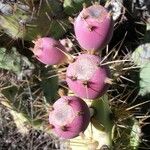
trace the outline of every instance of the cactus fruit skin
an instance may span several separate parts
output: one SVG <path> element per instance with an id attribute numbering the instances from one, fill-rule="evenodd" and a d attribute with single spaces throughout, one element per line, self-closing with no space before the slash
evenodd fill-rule
<path id="1" fill-rule="evenodd" d="M 75 137 L 79 135 L 80 132 L 84 132 L 88 125 L 90 120 L 90 113 L 89 109 L 87 105 L 83 100 L 78 97 L 74 96 L 64 96 L 59 99 L 53 104 L 53 109 L 50 111 L 49 116 L 49 122 L 52 126 L 53 127 L 52 130 L 60 137 L 66 139 L 70 139 Z"/>
<path id="2" fill-rule="evenodd" d="M 113 32 L 113 22 L 112 18 L 110 14 L 103 6 L 96 4 L 87 8 L 83 8 L 83 9 L 80 13 L 76 19 L 74 23 L 74 29 L 77 41 L 78 41 L 81 47 L 87 50 L 96 50 L 104 48 L 110 40 L 112 36 Z"/>
<path id="3" fill-rule="evenodd" d="M 66 58 L 66 55 L 62 52 L 64 51 L 65 53 L 65 49 L 64 46 L 60 44 L 60 42 L 50 37 L 42 37 L 44 38 L 39 38 L 35 41 L 35 45 L 33 49 L 32 50 L 36 58 L 41 62 L 45 64 L 50 65 L 59 64 L 65 62 Z"/>
<path id="4" fill-rule="evenodd" d="M 72 91 L 80 97 L 90 99 L 94 99 L 98 97 L 103 95 L 108 88 L 108 84 L 105 83 L 105 81 L 110 75 L 109 70 L 107 66 L 100 66 L 100 57 L 93 55 L 87 54 L 83 54 L 78 56 L 75 62 L 70 64 L 67 69 L 66 76 L 66 80 L 69 87 Z"/>

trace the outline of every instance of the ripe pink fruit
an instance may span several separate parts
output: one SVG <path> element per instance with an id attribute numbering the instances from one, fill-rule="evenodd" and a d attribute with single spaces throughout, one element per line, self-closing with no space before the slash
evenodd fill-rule
<path id="1" fill-rule="evenodd" d="M 79 42 L 80 46 L 86 50 L 95 50 L 104 48 L 110 40 L 112 36 L 113 30 L 113 23 L 112 18 L 110 14 L 103 6 L 96 4 L 87 8 L 83 8 L 83 9 L 78 16 L 75 21 L 74 26 L 75 33 L 77 41 Z"/>
<path id="2" fill-rule="evenodd" d="M 48 37 L 42 37 L 44 38 L 39 38 L 34 42 L 35 44 L 34 48 L 32 50 L 36 58 L 41 62 L 48 65 L 53 65 L 63 63 L 66 59 L 66 57 L 64 53 L 63 54 L 63 50 L 65 53 L 65 49 L 63 45 L 58 41 L 52 38 Z"/>
<path id="3" fill-rule="evenodd" d="M 69 87 L 74 93 L 83 98 L 94 99 L 104 94 L 108 87 L 108 85 L 106 82 L 107 79 L 108 81 L 109 74 L 108 67 L 104 66 L 100 66 L 100 61 L 101 61 L 99 57 L 94 55 L 86 54 L 82 54 L 77 57 L 76 61 L 70 64 L 67 69 L 66 76 L 66 80 Z"/>
<path id="4" fill-rule="evenodd" d="M 53 104 L 53 108 L 50 112 L 49 117 L 49 122 L 52 127 L 52 130 L 60 137 L 66 139 L 70 139 L 75 137 L 79 135 L 80 132 L 84 132 L 88 125 L 90 120 L 90 112 L 88 107 L 86 103 L 81 99 L 77 97 L 73 96 L 64 96 L 59 99 Z"/>

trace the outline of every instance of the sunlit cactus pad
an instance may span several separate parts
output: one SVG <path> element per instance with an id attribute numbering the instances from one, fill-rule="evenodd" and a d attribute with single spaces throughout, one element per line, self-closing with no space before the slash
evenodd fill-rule
<path id="1" fill-rule="evenodd" d="M 147 44 L 143 44 L 136 48 L 137 49 L 133 52 L 132 57 L 132 58 L 136 65 L 139 65 L 141 67 L 145 65 L 145 64 L 150 62 L 150 43 L 145 43 Z"/>
<path id="2" fill-rule="evenodd" d="M 148 63 L 145 65 L 143 65 L 145 66 L 140 69 L 140 84 L 139 82 L 140 86 L 140 89 L 139 94 L 143 95 L 150 94 L 150 62 Z"/>

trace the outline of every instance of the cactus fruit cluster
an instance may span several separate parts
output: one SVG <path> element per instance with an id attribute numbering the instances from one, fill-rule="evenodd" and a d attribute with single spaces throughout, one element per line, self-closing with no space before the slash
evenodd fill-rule
<path id="1" fill-rule="evenodd" d="M 62 139 L 73 139 L 83 135 L 89 127 L 90 123 L 99 131 L 103 131 L 106 135 L 107 143 L 107 147 L 113 148 L 113 138 L 116 138 L 116 134 L 112 139 L 113 129 L 114 123 L 109 117 L 112 113 L 108 103 L 108 98 L 102 100 L 101 96 L 108 97 L 108 96 L 103 94 L 105 94 L 112 83 L 111 74 L 111 69 L 107 64 L 107 60 L 100 56 L 100 51 L 101 53 L 111 39 L 113 34 L 114 24 L 111 13 L 104 7 L 96 3 L 93 5 L 83 9 L 75 19 L 74 24 L 75 37 L 79 44 L 80 48 L 79 51 L 81 52 L 75 55 L 70 54 L 70 49 L 68 50 L 69 46 L 65 43 L 71 41 L 65 40 L 61 40 L 59 41 L 54 38 L 54 36 L 48 37 L 50 36 L 40 37 L 33 42 L 35 46 L 31 49 L 36 59 L 43 63 L 43 64 L 50 65 L 60 66 L 61 70 L 64 65 L 66 68 L 64 73 L 65 75 L 65 79 L 63 79 L 68 89 L 68 93 L 73 92 L 74 97 L 64 93 L 60 94 L 61 98 L 58 99 L 49 109 L 49 126 L 55 135 Z M 93 145 L 94 141 L 89 141 L 87 147 L 100 147 L 99 143 Z M 129 144 L 130 140 L 126 143 Z M 71 48 L 73 52 L 73 47 L 71 47 Z"/>
<path id="2" fill-rule="evenodd" d="M 62 138 L 66 139 L 70 139 L 80 135 L 80 133 L 84 132 L 89 124 L 90 120 L 90 109 L 86 103 L 82 98 L 88 99 L 87 101 L 96 99 L 103 95 L 107 90 L 109 86 L 110 80 L 110 70 L 108 66 L 104 64 L 103 58 L 102 58 L 94 53 L 102 50 L 107 45 L 110 40 L 112 36 L 113 30 L 113 22 L 111 14 L 102 6 L 98 4 L 95 4 L 89 7 L 84 8 L 75 20 L 74 25 L 75 35 L 77 40 L 82 48 L 80 51 L 86 50 L 86 53 L 81 53 L 76 56 L 72 56 L 66 48 L 58 41 L 51 37 L 45 37 L 39 38 L 33 42 L 35 47 L 31 49 L 37 59 L 44 64 L 49 65 L 55 65 L 62 64 L 67 65 L 66 73 L 66 82 L 70 90 L 73 91 L 76 96 L 63 96 L 54 103 L 51 110 L 49 114 L 49 119 L 50 125 L 55 134 Z M 89 53 L 87 52 L 92 51 Z"/>
<path id="3" fill-rule="evenodd" d="M 2 2 L 0 2 L 0 8 L 1 12 L 0 17 L 0 29 L 13 39 L 22 39 L 30 43 L 30 51 L 34 55 L 31 59 L 39 68 L 40 75 L 35 76 L 30 81 L 37 84 L 31 88 L 26 88 L 32 101 L 38 94 L 44 96 L 43 100 L 39 100 L 39 104 L 35 99 L 34 103 L 39 107 L 42 103 L 46 110 L 46 119 L 48 123 L 47 127 L 61 140 L 68 140 L 74 143 L 74 139 L 79 138 L 83 143 L 86 150 L 107 149 L 123 149 L 124 147 L 120 143 L 128 145 L 128 148 L 132 150 L 136 150 L 139 143 L 139 133 L 137 134 L 133 132 L 139 129 L 139 125 L 133 115 L 129 118 L 128 115 L 129 111 L 121 105 L 121 107 L 113 105 L 112 95 L 118 94 L 117 97 L 119 102 L 122 101 L 117 90 L 115 91 L 112 87 L 111 95 L 108 90 L 115 81 L 113 77 L 118 79 L 121 71 L 121 64 L 124 60 L 108 60 L 107 58 L 111 55 L 106 48 L 113 36 L 115 20 L 119 17 L 122 10 L 122 4 L 118 3 L 119 13 L 113 19 L 113 13 L 110 8 L 116 2 L 118 1 L 112 0 L 112 4 L 105 7 L 99 4 L 98 2 L 91 5 L 91 1 L 87 0 L 45 0 L 41 1 L 35 0 L 19 0 L 16 2 L 12 2 L 6 5 Z M 135 64 L 141 65 L 140 76 L 144 81 L 149 79 L 147 72 L 149 72 L 149 43 L 141 46 L 133 55 Z M 69 36 L 65 39 L 65 33 L 67 34 L 68 29 L 71 25 L 68 18 L 71 14 L 72 17 L 76 16 L 73 23 L 74 34 L 75 40 L 69 39 Z M 17 70 L 14 69 L 14 72 L 20 72 L 20 59 L 13 59 L 12 63 L 17 62 Z M 5 88 L 2 94 L 8 99 L 6 95 L 9 93 Z M 103 134 L 106 141 L 100 143 Z M 81 5 L 83 2 L 86 4 L 81 11 Z M 141 87 L 145 86 L 144 82 L 140 81 Z M 145 89 L 149 92 L 150 90 L 147 84 Z M 8 62 L 8 68 L 14 68 Z M 40 90 L 36 89 L 38 84 L 40 84 Z M 33 116 L 37 116 L 32 114 L 32 119 L 36 120 Z M 122 136 L 116 131 L 122 132 Z M 31 122 L 33 126 L 36 121 Z M 33 88 L 35 94 L 32 95 Z M 77 46 L 73 43 L 78 42 Z M 122 88 L 123 84 L 118 85 Z M 2 6 L 8 6 L 4 9 Z M 114 58 L 118 53 L 116 51 Z M 39 115 L 44 114 L 41 111 Z M 92 133 L 92 127 L 95 133 Z M 91 136 L 95 135 L 96 139 Z M 42 93 L 38 92 L 42 89 Z M 135 136 L 138 140 L 134 140 Z M 120 108 L 120 115 L 118 112 Z M 111 100 L 111 106 L 109 103 Z"/>

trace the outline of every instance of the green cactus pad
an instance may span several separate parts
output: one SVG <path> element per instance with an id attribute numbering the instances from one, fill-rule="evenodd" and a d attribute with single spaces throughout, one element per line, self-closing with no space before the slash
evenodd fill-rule
<path id="1" fill-rule="evenodd" d="M 144 66 L 143 67 L 142 69 L 141 67 L 140 74 L 140 84 L 139 82 L 140 86 L 140 89 L 139 94 L 141 95 L 145 95 L 150 93 L 150 62 L 148 63 Z"/>
<path id="2" fill-rule="evenodd" d="M 20 95 L 23 91 L 23 89 L 16 86 L 7 86 L 9 87 L 2 88 L 1 93 L 6 99 L 6 100 L 0 102 L 9 110 L 9 111 L 13 118 L 17 128 L 18 128 L 18 132 L 20 132 L 22 134 L 27 134 L 29 131 L 28 125 L 30 128 L 31 126 L 35 129 L 40 130 L 44 130 L 44 122 L 42 120 L 38 119 L 33 120 L 33 118 L 27 114 L 26 109 L 27 108 L 23 105 L 22 105 L 21 101 L 17 100 L 16 101 L 16 97 L 20 92 Z"/>
<path id="3" fill-rule="evenodd" d="M 11 52 L 7 54 L 7 53 L 5 48 L 0 48 L 0 68 L 2 68 L 13 72 L 17 74 L 19 74 L 21 71 L 21 55 L 20 57 L 19 53 L 17 53 L 16 48 L 12 48 Z"/>
<path id="4" fill-rule="evenodd" d="M 0 17 L 0 28 L 7 34 L 14 39 L 23 38 L 26 40 L 32 40 L 36 38 L 38 37 L 36 36 L 47 36 L 49 35 L 54 37 L 55 38 L 59 38 L 66 32 L 69 27 L 69 23 L 68 18 L 63 13 L 62 4 L 57 0 L 54 1 L 42 1 L 41 5 L 38 4 L 35 8 L 36 8 L 33 13 L 33 11 L 30 2 L 29 4 L 25 4 L 18 2 L 17 5 L 16 10 L 11 14 L 5 15 L 7 14 L 1 14 Z"/>
<path id="5" fill-rule="evenodd" d="M 111 112 L 108 99 L 108 95 L 106 93 L 105 95 L 96 100 L 93 101 L 91 105 L 92 109 L 93 107 L 95 111 L 94 114 L 91 119 L 91 122 L 95 128 L 96 128 L 100 131 L 102 131 L 106 133 L 107 137 L 109 140 L 109 144 L 110 148 L 112 144 L 111 137 L 111 132 L 113 125 L 113 123 L 110 117 L 111 113 Z"/>
<path id="6" fill-rule="evenodd" d="M 121 123 L 123 124 L 115 125 L 114 124 L 113 131 L 113 141 L 114 149 L 125 149 L 123 148 L 127 149 L 132 150 L 137 150 L 140 142 L 140 138 L 141 130 L 139 124 L 137 120 L 133 118 L 129 118 L 125 120 Z"/>
<path id="7" fill-rule="evenodd" d="M 130 144 L 132 148 L 133 146 L 133 149 L 137 149 L 139 145 L 140 139 L 141 129 L 139 125 L 139 122 L 138 121 L 134 119 L 133 121 L 134 123 L 132 127 L 132 129 L 130 135 Z"/>
<path id="8" fill-rule="evenodd" d="M 21 102 L 16 100 L 16 96 L 20 93 L 20 95 L 23 91 L 23 89 L 16 86 L 12 86 L 14 85 L 6 87 L 5 87 L 1 89 L 1 94 L 7 99 L 2 101 L 1 100 L 1 104 L 3 104 L 6 108 L 7 106 L 7 108 L 12 116 L 17 127 L 19 132 L 23 134 L 24 134 L 28 133 L 28 129 L 26 128 L 25 124 L 29 124 L 29 118 L 27 114 L 25 112 L 25 106 L 24 106 L 20 103 Z M 21 108 L 21 110 L 18 109 Z"/>
<path id="9" fill-rule="evenodd" d="M 18 77 L 21 75 L 26 75 L 21 73 L 23 73 L 22 70 L 22 66 L 25 65 L 23 66 L 27 66 L 31 69 L 34 69 L 34 65 L 29 61 L 27 57 L 20 55 L 17 51 L 15 47 L 13 47 L 12 46 L 11 51 L 7 52 L 6 48 L 0 48 L 0 68 L 7 70 L 9 70 L 11 72 L 16 73 L 14 74 L 18 75 Z"/>
<path id="10" fill-rule="evenodd" d="M 5 101 L 1 101 L 1 104 L 5 106 L 9 111 L 9 112 L 12 116 L 17 128 L 18 128 L 18 132 L 19 132 L 24 135 L 28 133 L 29 132 L 29 128 L 28 130 L 27 125 L 29 122 L 28 118 L 22 113 L 19 112 L 14 109 L 9 102 Z"/>
<path id="11" fill-rule="evenodd" d="M 150 43 L 145 43 L 147 44 L 143 44 L 136 48 L 137 49 L 133 52 L 132 57 L 133 60 L 135 64 L 141 67 L 145 65 L 145 64 L 150 62 Z"/>
<path id="12" fill-rule="evenodd" d="M 112 127 L 112 123 L 110 119 L 111 110 L 110 109 L 108 101 L 108 97 L 105 93 L 105 95 L 98 99 L 93 101 L 91 105 L 92 108 L 94 108 L 95 112 L 94 116 L 92 118 L 92 122 L 94 126 L 100 130 L 102 130 L 106 131 L 106 132 L 111 130 L 110 128 Z"/>

